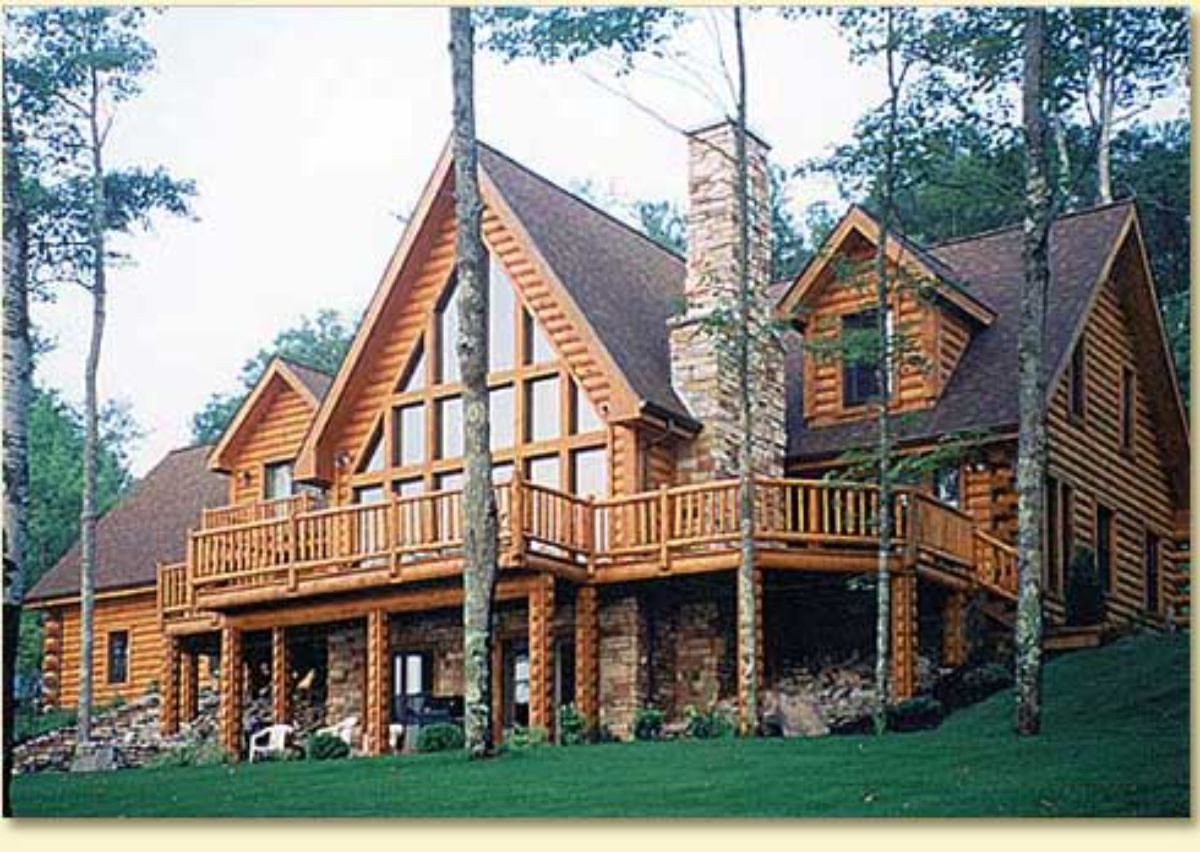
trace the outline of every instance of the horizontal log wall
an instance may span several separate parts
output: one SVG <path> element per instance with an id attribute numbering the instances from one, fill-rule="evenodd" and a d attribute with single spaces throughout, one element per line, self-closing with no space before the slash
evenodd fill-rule
<path id="1" fill-rule="evenodd" d="M 278 378 L 272 384 L 261 403 L 261 409 L 252 422 L 244 425 L 242 434 L 230 454 L 233 460 L 229 484 L 231 504 L 244 505 L 263 499 L 263 468 L 266 463 L 294 458 L 307 431 L 315 411 L 311 402 Z"/>

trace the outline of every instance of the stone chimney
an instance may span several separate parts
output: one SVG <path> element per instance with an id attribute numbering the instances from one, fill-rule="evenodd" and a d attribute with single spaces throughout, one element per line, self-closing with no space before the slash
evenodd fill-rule
<path id="1" fill-rule="evenodd" d="M 736 475 L 740 432 L 736 329 L 731 327 L 738 307 L 738 229 L 736 124 L 725 120 L 688 133 L 689 166 L 688 251 L 685 287 L 686 311 L 672 319 L 669 328 L 673 386 L 703 428 L 698 436 L 677 454 L 677 471 L 681 481 L 692 482 Z M 753 403 L 754 467 L 759 475 L 782 476 L 786 445 L 784 359 L 781 341 L 770 324 L 770 219 L 768 199 L 767 145 L 748 131 L 747 140 L 750 232 L 749 265 L 752 300 L 751 397 Z M 729 322 L 711 322 L 715 315 Z"/>

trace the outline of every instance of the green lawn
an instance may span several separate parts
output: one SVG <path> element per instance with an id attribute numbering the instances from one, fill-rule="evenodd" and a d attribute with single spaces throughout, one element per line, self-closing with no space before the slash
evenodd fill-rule
<path id="1" fill-rule="evenodd" d="M 183 769 L 130 770 L 91 776 L 44 775 L 18 778 L 13 791 L 15 811 L 19 816 L 521 816 L 986 816 L 1133 815 L 1186 816 L 1189 808 L 1188 636 L 1129 638 L 1106 648 L 1064 656 L 1048 665 L 1043 735 L 1021 741 L 1010 732 L 1011 698 L 1006 694 L 956 714 L 935 732 L 799 740 L 718 741 L 618 744 L 563 748 L 547 747 L 474 765 L 456 754 Z"/>

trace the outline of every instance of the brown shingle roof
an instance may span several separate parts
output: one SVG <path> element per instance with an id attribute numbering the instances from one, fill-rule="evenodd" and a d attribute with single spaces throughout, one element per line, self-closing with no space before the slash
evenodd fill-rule
<path id="1" fill-rule="evenodd" d="M 897 418 L 898 438 L 913 440 L 969 430 L 994 430 L 1013 426 L 1018 420 L 1017 334 L 1019 326 L 1019 293 L 1022 274 L 1022 228 L 1015 226 L 928 247 L 925 251 L 950 269 L 972 294 L 998 314 L 991 326 L 975 334 L 938 403 L 932 408 Z M 1051 279 L 1047 315 L 1047 358 L 1051 376 L 1067 354 L 1067 349 L 1134 202 L 1123 200 L 1061 216 L 1052 224 L 1050 240 Z M 807 429 L 798 413 L 802 394 L 802 354 L 797 347 L 789 357 L 789 457 L 834 455 L 872 440 L 876 426 L 871 420 Z"/>
<path id="2" fill-rule="evenodd" d="M 667 322 L 683 295 L 685 264 L 683 259 L 654 242 L 640 232 L 531 171 L 491 147 L 479 145 L 479 165 L 494 182 L 550 267 L 562 282 L 634 390 L 643 399 L 667 413 L 691 421 L 691 415 L 672 387 Z"/>
<path id="3" fill-rule="evenodd" d="M 314 396 L 319 401 L 323 400 L 333 381 L 333 377 L 329 374 L 315 368 L 283 356 L 277 356 L 294 372 L 297 377 Z"/>
<path id="4" fill-rule="evenodd" d="M 98 555 L 95 582 L 97 592 L 154 584 L 157 564 L 184 560 L 188 528 L 198 526 L 203 508 L 219 506 L 227 502 L 227 481 L 225 476 L 207 470 L 206 458 L 211 446 L 199 445 L 170 452 L 132 488 L 128 495 L 102 517 L 97 524 Z M 78 541 L 30 590 L 26 598 L 29 602 L 79 593 L 80 554 Z"/>

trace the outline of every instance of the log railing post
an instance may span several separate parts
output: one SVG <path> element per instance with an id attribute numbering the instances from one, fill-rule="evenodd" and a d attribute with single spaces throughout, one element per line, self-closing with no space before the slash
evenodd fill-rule
<path id="1" fill-rule="evenodd" d="M 669 545 L 671 529 L 669 510 L 669 490 L 666 484 L 660 486 L 658 500 L 660 551 L 660 569 L 664 572 L 670 571 L 670 549 Z"/>
<path id="2" fill-rule="evenodd" d="M 584 527 L 582 541 L 586 551 L 586 562 L 588 577 L 594 577 L 596 566 L 596 527 L 595 520 L 596 502 L 594 496 L 589 495 L 584 506 Z"/>
<path id="3" fill-rule="evenodd" d="M 518 563 L 523 560 L 525 547 L 524 536 L 524 511 L 526 496 L 523 479 L 519 466 L 514 465 L 513 476 L 511 482 L 512 494 L 510 514 L 512 555 L 514 563 Z"/>
<path id="4" fill-rule="evenodd" d="M 400 574 L 400 541 L 399 496 L 394 490 L 391 494 L 385 522 L 385 534 L 389 555 L 389 575 L 394 578 Z"/>

